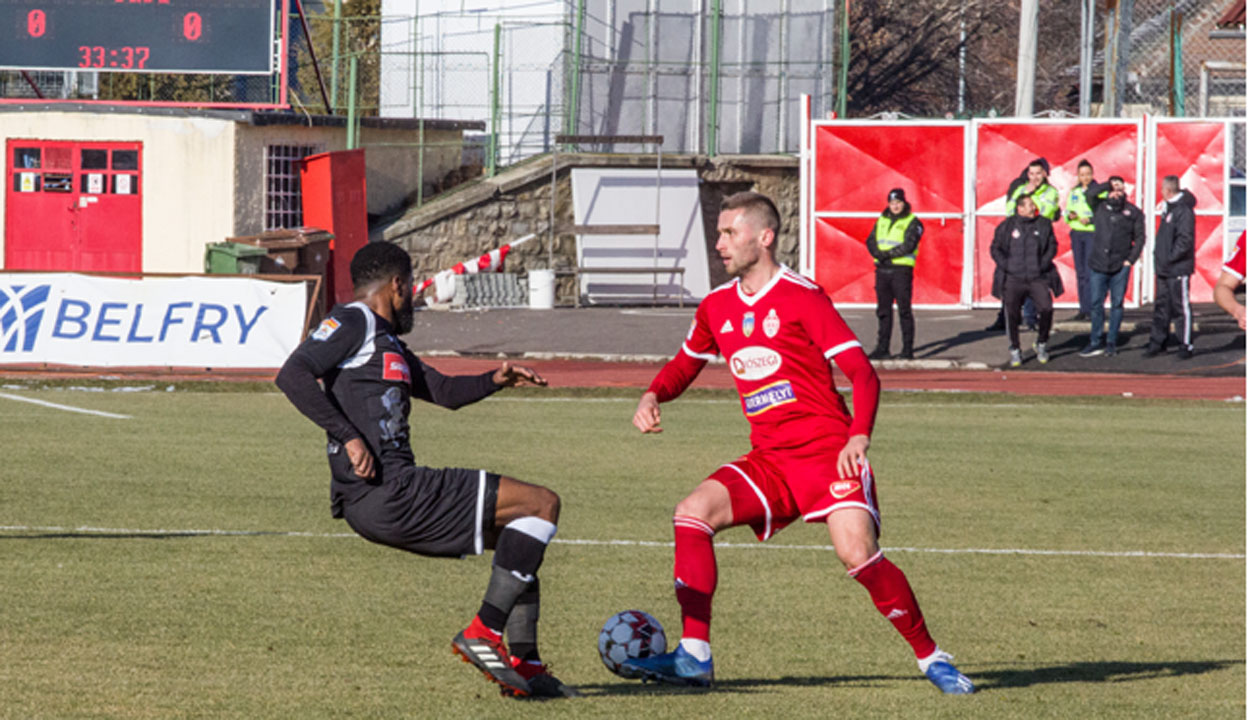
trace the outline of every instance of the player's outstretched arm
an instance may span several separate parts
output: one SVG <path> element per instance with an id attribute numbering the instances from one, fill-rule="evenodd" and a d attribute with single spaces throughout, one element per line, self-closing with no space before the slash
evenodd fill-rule
<path id="1" fill-rule="evenodd" d="M 640 399 L 632 423 L 643 433 L 659 433 L 663 431 L 660 426 L 661 416 L 657 394 L 647 390 Z"/>
<path id="2" fill-rule="evenodd" d="M 524 366 L 515 366 L 505 360 L 499 369 L 494 374 L 492 378 L 494 383 L 502 387 L 509 387 L 528 384 L 539 386 L 545 386 L 549 383 L 532 369 Z"/>
<path id="3" fill-rule="evenodd" d="M 1236 319 L 1241 329 L 1246 329 L 1246 307 L 1237 302 L 1235 295 L 1235 290 L 1242 281 L 1239 277 L 1226 271 L 1221 273 L 1213 289 L 1213 299 L 1220 308 Z"/>

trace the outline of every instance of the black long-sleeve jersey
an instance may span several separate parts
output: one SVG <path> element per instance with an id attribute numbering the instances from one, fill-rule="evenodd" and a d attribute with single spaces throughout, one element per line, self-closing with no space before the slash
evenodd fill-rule
<path id="1" fill-rule="evenodd" d="M 328 458 L 332 476 L 331 489 L 332 515 L 342 517 L 342 505 L 353 502 L 372 487 L 398 477 L 414 466 L 408 419 L 412 396 L 453 410 L 486 397 L 499 389 L 492 379 L 493 372 L 467 376 L 446 376 L 420 361 L 394 333 L 389 323 L 362 302 L 336 306 L 318 328 L 290 355 L 274 381 L 298 409 L 326 431 Z M 375 458 L 375 477 L 367 479 L 356 476 L 342 445 L 355 438 L 361 438 Z"/>

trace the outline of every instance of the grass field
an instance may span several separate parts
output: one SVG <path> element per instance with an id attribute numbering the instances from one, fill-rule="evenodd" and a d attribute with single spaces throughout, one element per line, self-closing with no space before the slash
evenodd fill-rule
<path id="1" fill-rule="evenodd" d="M 424 406 L 413 411 L 417 457 L 428 464 L 480 466 L 553 487 L 565 500 L 560 532 L 543 569 L 544 613 L 540 629 L 545 659 L 586 698 L 538 704 L 507 700 L 449 652 L 449 640 L 477 608 L 490 557 L 433 561 L 366 543 L 330 517 L 321 433 L 276 394 L 263 392 L 79 392 L 11 387 L 2 393 L 130 417 L 86 415 L 0 397 L 0 426 L 6 455 L 0 493 L 0 718 L 802 717 L 1045 718 L 1240 718 L 1246 716 L 1245 407 L 1227 404 L 889 393 L 882 407 L 871 453 L 881 488 L 887 554 L 909 574 L 936 638 L 981 689 L 975 697 L 945 698 L 920 677 L 906 645 L 841 569 L 820 526 L 793 526 L 762 547 L 741 528 L 719 536 L 720 587 L 715 610 L 716 687 L 711 693 L 649 686 L 618 679 L 601 667 L 595 646 L 598 627 L 614 611 L 636 607 L 655 613 L 675 637 L 680 629 L 671 589 L 670 508 L 707 472 L 746 449 L 746 425 L 729 394 L 701 393 L 665 407 L 665 434 L 642 438 L 630 427 L 634 393 L 511 392 L 454 413 Z"/>

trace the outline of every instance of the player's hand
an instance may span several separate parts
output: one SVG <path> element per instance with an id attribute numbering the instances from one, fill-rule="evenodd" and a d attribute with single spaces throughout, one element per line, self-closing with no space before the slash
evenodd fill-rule
<path id="1" fill-rule="evenodd" d="M 514 366 L 505 360 L 499 369 L 494 374 L 492 379 L 495 384 L 502 387 L 510 387 L 522 384 L 530 384 L 538 386 L 545 386 L 549 383 L 532 369 L 524 366 Z"/>
<path id="2" fill-rule="evenodd" d="M 344 447 L 352 466 L 353 472 L 358 476 L 364 478 L 372 478 L 374 474 L 374 462 L 371 454 L 361 438 L 354 438 L 344 443 Z"/>
<path id="3" fill-rule="evenodd" d="M 658 399 L 654 392 L 645 392 L 639 402 L 632 423 L 643 433 L 659 433 L 663 431 L 660 426 L 661 414 Z"/>
<path id="4" fill-rule="evenodd" d="M 870 442 L 868 435 L 856 435 L 850 437 L 838 456 L 837 465 L 840 476 L 845 477 L 855 477 L 859 475 L 861 466 L 867 463 L 866 453 L 869 448 Z"/>
<path id="5" fill-rule="evenodd" d="M 1245 330 L 1247 326 L 1246 319 L 1246 310 L 1244 306 L 1238 305 L 1234 309 L 1233 314 L 1239 325 L 1240 329 Z"/>

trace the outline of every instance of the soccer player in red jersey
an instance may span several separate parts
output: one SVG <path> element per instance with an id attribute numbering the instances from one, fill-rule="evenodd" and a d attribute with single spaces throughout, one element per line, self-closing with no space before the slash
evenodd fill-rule
<path id="1" fill-rule="evenodd" d="M 1222 267 L 1222 271 L 1213 289 L 1213 300 L 1224 310 L 1237 320 L 1239 327 L 1244 330 L 1246 326 L 1245 306 L 1241 305 L 1235 298 L 1235 291 L 1239 285 L 1244 284 L 1246 275 L 1246 251 L 1245 247 L 1246 233 L 1244 230 L 1238 239 L 1234 250 L 1225 261 Z"/>
<path id="2" fill-rule="evenodd" d="M 931 637 L 907 579 L 877 546 L 880 522 L 874 478 L 867 459 L 881 383 L 857 339 L 819 286 L 776 262 L 774 254 L 780 216 L 771 200 L 758 193 L 739 193 L 726 198 L 719 217 L 717 250 L 734 280 L 713 290 L 699 305 L 694 322 L 679 352 L 658 374 L 640 400 L 632 422 L 642 433 L 660 433 L 660 403 L 679 397 L 710 359 L 726 357 L 751 427 L 751 452 L 719 468 L 676 506 L 674 517 L 676 594 L 683 620 L 682 640 L 675 652 L 625 663 L 625 669 L 641 678 L 708 687 L 714 677 L 709 639 L 712 599 L 718 579 L 712 538 L 721 529 L 748 524 L 762 542 L 796 519 L 827 524 L 834 549 L 850 575 L 866 588 L 876 606 L 911 646 L 923 673 L 945 693 L 973 693 L 973 684 L 950 663 L 951 656 L 939 649 Z M 852 385 L 854 414 L 837 391 L 830 362 L 835 363 Z"/>

